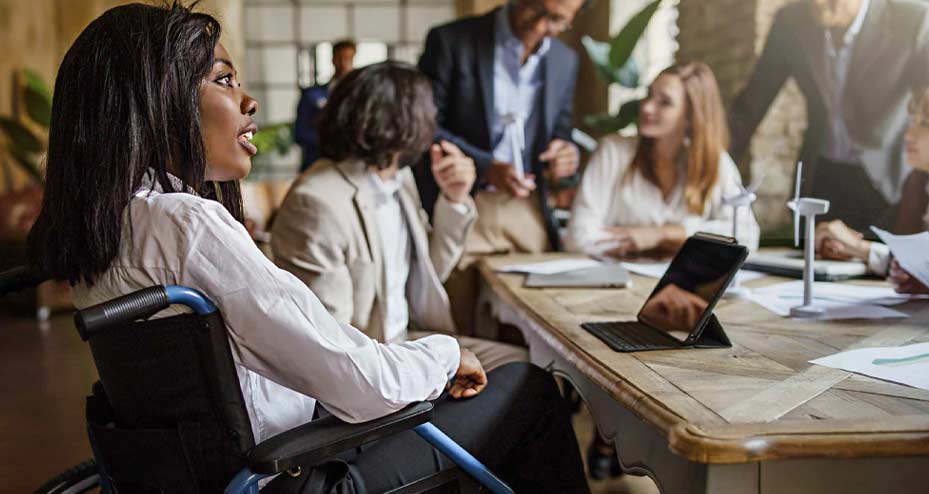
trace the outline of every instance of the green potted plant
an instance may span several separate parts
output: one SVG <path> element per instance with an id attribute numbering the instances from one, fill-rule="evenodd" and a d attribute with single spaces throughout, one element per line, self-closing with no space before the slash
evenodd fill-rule
<path id="1" fill-rule="evenodd" d="M 660 0 L 655 0 L 636 13 L 621 30 L 608 41 L 599 41 L 587 36 L 582 37 L 582 42 L 589 58 L 595 66 L 600 77 L 609 84 L 615 84 L 635 90 L 641 86 L 639 67 L 632 56 L 634 49 L 660 4 Z M 639 99 L 632 99 L 622 103 L 615 114 L 588 115 L 583 118 L 584 123 L 599 133 L 604 134 L 622 130 L 638 119 Z"/>

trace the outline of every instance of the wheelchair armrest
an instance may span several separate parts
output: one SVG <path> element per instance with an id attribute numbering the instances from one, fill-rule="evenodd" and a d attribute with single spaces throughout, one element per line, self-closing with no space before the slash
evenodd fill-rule
<path id="1" fill-rule="evenodd" d="M 248 454 L 248 465 L 253 472 L 261 474 L 275 474 L 297 467 L 310 467 L 320 464 L 342 452 L 430 421 L 433 415 L 433 404 L 429 402 L 421 402 L 409 406 L 397 412 L 375 420 L 356 424 L 347 423 L 333 416 L 321 418 L 274 436 L 255 446 Z"/>
<path id="2" fill-rule="evenodd" d="M 34 287 L 49 278 L 49 277 L 33 269 L 29 266 L 18 266 L 13 268 L 0 272 L 0 297 L 29 288 Z"/>

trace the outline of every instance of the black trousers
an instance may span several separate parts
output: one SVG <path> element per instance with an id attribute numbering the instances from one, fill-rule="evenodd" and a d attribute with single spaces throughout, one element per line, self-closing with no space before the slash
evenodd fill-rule
<path id="1" fill-rule="evenodd" d="M 893 227 L 897 209 L 887 201 L 881 193 L 875 188 L 871 179 L 864 170 L 863 165 L 859 163 L 838 163 L 821 157 L 815 164 L 810 191 L 812 197 L 830 200 L 830 207 L 828 213 L 818 218 L 818 220 L 840 219 L 850 227 L 862 233 L 869 239 L 877 238 L 869 227 L 873 225 L 887 229 Z"/>
<path id="2" fill-rule="evenodd" d="M 489 384 L 482 393 L 472 399 L 456 400 L 444 393 L 435 403 L 434 424 L 482 462 L 518 493 L 545 494 L 583 494 L 589 492 L 568 408 L 550 374 L 537 366 L 524 363 L 510 363 L 488 373 Z M 380 493 L 414 481 L 453 466 L 451 462 L 412 431 L 407 431 L 368 444 L 339 457 L 339 462 L 348 466 L 341 479 L 323 490 L 340 494 Z M 306 480 L 282 475 L 270 483 L 262 492 L 311 494 Z"/>

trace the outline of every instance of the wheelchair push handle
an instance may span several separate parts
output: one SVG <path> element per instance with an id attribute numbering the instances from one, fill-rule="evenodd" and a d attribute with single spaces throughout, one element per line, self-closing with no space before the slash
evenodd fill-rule
<path id="1" fill-rule="evenodd" d="M 157 285 L 134 292 L 123 296 L 76 312 L 74 317 L 79 336 L 85 341 L 96 332 L 112 325 L 128 323 L 140 319 L 146 319 L 158 312 L 167 308 L 172 304 L 182 304 L 188 306 L 201 316 L 217 311 L 215 305 L 199 291 L 191 288 L 180 286 L 166 286 Z"/>

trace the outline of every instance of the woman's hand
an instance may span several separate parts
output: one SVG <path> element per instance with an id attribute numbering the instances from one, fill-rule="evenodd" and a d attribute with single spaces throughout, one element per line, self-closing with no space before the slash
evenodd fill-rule
<path id="1" fill-rule="evenodd" d="M 596 243 L 613 245 L 605 254 L 612 257 L 621 258 L 661 248 L 674 241 L 683 240 L 684 234 L 682 227 L 671 225 L 657 227 L 608 227 L 604 229 L 606 236 Z"/>
<path id="2" fill-rule="evenodd" d="M 889 275 L 889 281 L 895 285 L 895 291 L 899 293 L 916 294 L 929 294 L 929 288 L 924 285 L 918 280 L 906 271 L 894 260 L 891 264 Z"/>
<path id="3" fill-rule="evenodd" d="M 449 393 L 454 399 L 470 398 L 480 393 L 487 385 L 487 376 L 478 358 L 469 350 L 461 348 L 461 352 L 460 363 L 453 383 L 450 388 Z"/>
<path id="4" fill-rule="evenodd" d="M 816 252 L 826 259 L 847 260 L 854 258 L 867 261 L 870 251 L 870 242 L 863 239 L 863 234 L 850 228 L 840 220 L 818 223 L 816 230 Z"/>

